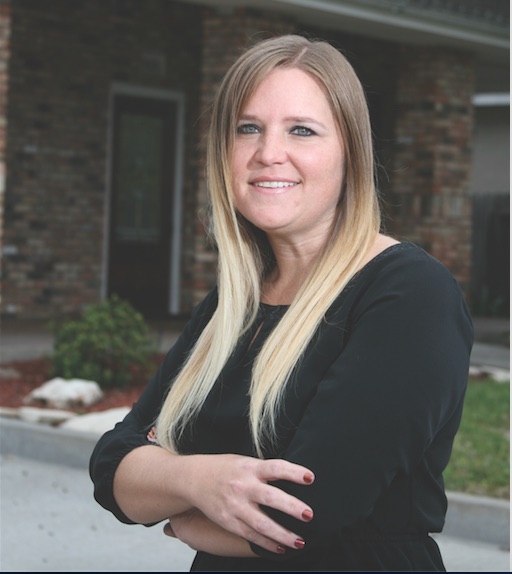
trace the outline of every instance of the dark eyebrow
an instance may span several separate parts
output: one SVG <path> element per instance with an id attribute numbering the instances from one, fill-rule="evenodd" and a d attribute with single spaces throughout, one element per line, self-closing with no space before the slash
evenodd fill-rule
<path id="1" fill-rule="evenodd" d="M 305 116 L 290 116 L 292 117 L 287 117 L 286 116 L 285 121 L 289 121 L 295 123 L 313 123 L 322 127 L 325 129 L 326 127 L 323 123 L 313 118 Z"/>
<path id="2" fill-rule="evenodd" d="M 258 121 L 258 119 L 256 116 L 248 115 L 243 115 L 238 118 L 238 121 Z"/>
<path id="3" fill-rule="evenodd" d="M 285 116 L 284 121 L 294 123 L 312 123 L 317 125 L 323 128 L 323 129 L 327 129 L 325 125 L 321 122 L 313 118 L 306 116 L 291 116 L 286 118 Z M 242 115 L 238 121 L 253 121 L 257 122 L 260 121 L 258 117 L 253 115 Z"/>

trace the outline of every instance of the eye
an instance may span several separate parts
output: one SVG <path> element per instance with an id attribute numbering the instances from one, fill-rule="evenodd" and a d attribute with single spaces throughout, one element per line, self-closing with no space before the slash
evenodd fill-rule
<path id="1" fill-rule="evenodd" d="M 302 126 L 294 126 L 296 127 L 292 128 L 291 133 L 302 137 L 306 137 L 310 136 L 315 135 L 315 133 L 312 129 Z"/>
<path id="2" fill-rule="evenodd" d="M 254 134 L 259 133 L 259 127 L 254 124 L 242 124 L 237 127 L 237 134 L 241 134 L 243 135 Z"/>

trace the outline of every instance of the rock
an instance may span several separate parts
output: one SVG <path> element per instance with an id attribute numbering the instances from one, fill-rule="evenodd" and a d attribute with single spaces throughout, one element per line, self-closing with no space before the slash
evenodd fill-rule
<path id="1" fill-rule="evenodd" d="M 75 413 L 67 411 L 54 409 L 42 409 L 34 407 L 22 407 L 18 409 L 18 417 L 26 422 L 48 424 L 54 426 L 62 423 L 72 418 L 76 417 Z"/>
<path id="2" fill-rule="evenodd" d="M 494 367 L 488 366 L 474 366 L 472 365 L 469 370 L 469 374 L 471 377 L 488 378 L 493 380 L 499 383 L 505 383 L 510 381 L 510 371 Z"/>
<path id="3" fill-rule="evenodd" d="M 17 408 L 6 407 L 0 406 L 0 415 L 1 417 L 10 418 L 18 418 L 18 413 L 19 409 Z"/>
<path id="4" fill-rule="evenodd" d="M 489 377 L 499 383 L 505 383 L 510 381 L 510 371 L 506 371 L 506 370 L 493 367 L 486 367 L 485 372 Z"/>
<path id="5" fill-rule="evenodd" d="M 116 423 L 121 421 L 131 409 L 128 407 L 119 407 L 102 411 L 79 415 L 60 424 L 60 428 L 93 433 L 99 436 L 112 429 Z"/>
<path id="6" fill-rule="evenodd" d="M 96 382 L 79 379 L 70 379 L 54 378 L 35 389 L 28 395 L 25 402 L 30 403 L 42 401 L 44 404 L 58 408 L 64 408 L 74 406 L 89 406 L 100 400 L 103 396 L 103 392 Z"/>

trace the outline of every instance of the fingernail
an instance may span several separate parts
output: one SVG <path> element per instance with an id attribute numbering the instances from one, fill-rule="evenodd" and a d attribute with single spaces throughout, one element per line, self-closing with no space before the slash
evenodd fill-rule
<path id="1" fill-rule="evenodd" d="M 294 546 L 298 549 L 303 549 L 305 546 L 305 542 L 303 539 L 299 538 L 294 542 Z"/>
<path id="2" fill-rule="evenodd" d="M 313 517 L 313 511 L 309 509 L 305 509 L 302 513 L 302 517 L 304 521 L 310 521 Z"/>
<path id="3" fill-rule="evenodd" d="M 314 481 L 314 475 L 311 473 L 305 473 L 303 479 L 305 483 L 310 484 Z"/>
<path id="4" fill-rule="evenodd" d="M 279 545 L 278 547 L 277 545 L 277 552 L 281 554 L 285 554 L 286 550 L 283 546 Z"/>

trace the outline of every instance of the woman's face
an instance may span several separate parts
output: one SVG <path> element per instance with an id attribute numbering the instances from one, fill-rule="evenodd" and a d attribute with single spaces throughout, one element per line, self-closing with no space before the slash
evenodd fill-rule
<path id="1" fill-rule="evenodd" d="M 233 189 L 236 208 L 248 220 L 267 233 L 270 239 L 277 236 L 298 243 L 307 241 L 324 242 L 331 232 L 344 177 L 343 166 L 344 153 L 342 140 L 324 92 L 313 78 L 299 69 L 275 69 L 263 79 L 242 111 L 238 123 L 232 158 Z"/>

